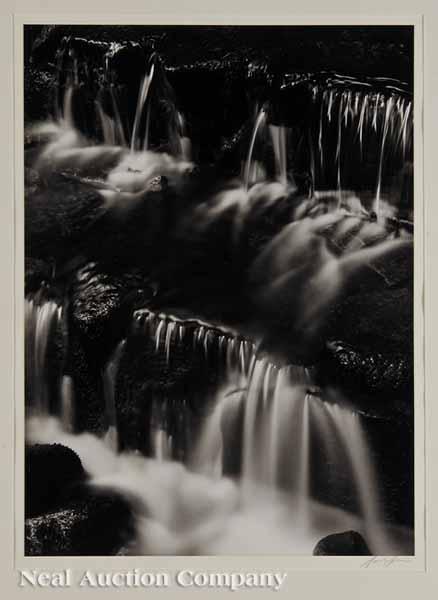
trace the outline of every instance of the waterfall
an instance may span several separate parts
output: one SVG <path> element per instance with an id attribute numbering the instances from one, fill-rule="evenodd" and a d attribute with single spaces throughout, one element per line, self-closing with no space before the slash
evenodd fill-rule
<path id="1" fill-rule="evenodd" d="M 128 552 L 134 554 L 267 554 L 309 554 L 320 537 L 336 531 L 353 529 L 363 534 L 374 554 L 409 554 L 412 550 L 404 530 L 386 529 L 381 518 L 374 470 L 359 417 L 339 405 L 330 405 L 308 391 L 309 372 L 301 368 L 276 368 L 265 359 L 258 359 L 254 362 L 248 390 L 234 393 L 232 387 L 225 386 L 217 395 L 210 414 L 204 424 L 189 468 L 173 461 L 173 441 L 161 426 L 155 429 L 154 460 L 132 453 L 119 453 L 105 441 L 87 433 L 76 435 L 64 431 L 54 419 L 30 418 L 27 424 L 27 438 L 32 443 L 63 443 L 77 452 L 91 478 L 91 485 L 120 492 L 135 502 L 137 534 Z M 354 515 L 313 498 L 312 476 L 326 467 L 326 462 L 331 462 L 334 475 L 346 475 L 359 499 L 360 515 Z M 244 435 L 234 432 L 243 442 L 243 472 L 234 482 L 223 475 L 223 456 L 232 437 L 231 429 L 244 428 Z M 321 450 L 325 450 L 318 463 L 312 455 L 311 438 L 317 433 Z M 154 410 L 163 411 L 159 417 L 165 425 L 167 407 L 157 404 Z M 336 485 L 336 477 L 329 482 Z"/>
<path id="2" fill-rule="evenodd" d="M 155 352 L 164 354 L 167 365 L 171 365 L 173 349 L 179 345 L 190 347 L 195 352 L 200 352 L 207 362 L 213 352 L 218 358 L 218 363 L 223 365 L 229 373 L 247 373 L 255 350 L 254 344 L 249 340 L 241 337 L 231 330 L 226 329 L 220 326 L 194 319 L 185 319 L 169 314 L 155 313 L 146 309 L 140 309 L 134 314 L 132 328 L 132 335 L 144 335 L 153 341 Z"/>
<path id="3" fill-rule="evenodd" d="M 389 552 L 389 543 L 384 535 L 383 530 L 379 524 L 383 522 L 380 500 L 377 489 L 377 478 L 368 445 L 358 415 L 348 410 L 341 408 L 339 404 L 331 405 L 326 403 L 325 408 L 333 420 L 337 434 L 342 440 L 350 465 L 351 473 L 354 481 L 365 526 L 367 538 L 372 546 L 382 548 L 382 553 Z"/>
<path id="4" fill-rule="evenodd" d="M 147 102 L 151 83 L 153 78 L 155 68 L 155 64 L 153 61 L 150 68 L 149 74 L 145 75 L 140 85 L 136 111 L 135 114 L 130 147 L 132 152 L 137 149 L 140 124 L 144 109 L 144 107 Z M 150 109 L 150 102 L 149 104 L 146 117 L 146 126 L 144 138 L 143 149 L 148 149 L 149 133 Z"/>
<path id="5" fill-rule="evenodd" d="M 354 184 L 361 171 L 363 162 L 371 159 L 375 165 L 375 183 L 373 203 L 369 208 L 379 216 L 382 211 L 382 192 L 383 186 L 393 172 L 401 169 L 410 156 L 412 150 L 410 133 L 413 125 L 412 110 L 412 101 L 401 91 L 388 89 L 384 92 L 374 92 L 362 83 L 357 91 L 345 86 L 353 82 L 346 81 L 342 87 L 335 87 L 329 90 L 322 86 L 314 86 L 314 102 L 316 106 L 317 122 L 313 124 L 313 132 L 311 142 L 309 172 L 315 170 L 313 155 L 319 155 L 318 167 L 315 177 L 315 186 L 320 189 L 335 187 L 338 195 L 338 205 L 342 205 L 343 189 L 349 189 L 349 185 Z M 369 181 L 369 192 L 373 184 Z M 334 161 L 329 155 L 334 155 Z"/>
<path id="6" fill-rule="evenodd" d="M 287 184 L 287 161 L 286 128 L 283 126 L 278 126 L 270 125 L 269 128 L 271 135 L 275 158 L 277 179 L 285 188 Z"/>
<path id="7" fill-rule="evenodd" d="M 341 147 L 342 131 L 343 115 L 344 93 L 342 93 L 339 98 L 338 117 L 338 124 L 337 143 L 335 159 L 337 167 L 337 179 L 338 201 L 338 208 L 342 207 L 341 206 L 342 196 L 341 173 Z"/>
<path id="8" fill-rule="evenodd" d="M 101 125 L 103 136 L 103 143 L 110 145 L 119 145 L 127 148 L 127 143 L 123 123 L 121 118 L 114 84 L 110 83 L 107 88 L 102 88 L 95 102 L 96 112 Z M 104 108 L 103 95 L 106 94 L 110 102 L 112 113 L 111 117 Z"/>
<path id="9" fill-rule="evenodd" d="M 62 319 L 62 307 L 53 300 L 44 299 L 42 291 L 25 299 L 25 324 L 26 390 L 30 409 L 37 414 L 48 414 L 50 410 L 49 369 L 48 355 L 55 331 Z"/>
<path id="10" fill-rule="evenodd" d="M 257 116 L 253 130 L 251 138 L 247 157 L 244 170 L 244 181 L 245 189 L 248 190 L 250 186 L 251 182 L 253 178 L 251 175 L 252 169 L 254 168 L 253 161 L 253 155 L 255 144 L 259 130 L 264 122 L 266 118 L 266 110 L 263 106 Z"/>
<path id="11" fill-rule="evenodd" d="M 152 404 L 152 411 L 149 430 L 149 435 L 151 442 L 152 457 L 160 461 L 169 460 L 173 458 L 175 452 L 181 451 L 183 444 L 183 440 L 178 439 L 180 432 L 176 432 L 172 435 L 169 431 L 170 427 L 169 422 L 172 416 L 172 408 L 164 397 L 159 400 L 153 399 Z M 174 444 L 174 435 L 177 438 Z"/>
<path id="12" fill-rule="evenodd" d="M 172 359 L 172 349 L 183 341 L 194 351 L 199 351 L 206 357 L 214 350 L 225 369 L 227 383 L 218 393 L 212 403 L 189 462 L 194 470 L 216 480 L 222 477 L 226 469 L 227 456 L 238 438 L 242 439 L 240 465 L 240 478 L 243 496 L 249 502 L 257 486 L 290 494 L 302 526 L 312 527 L 312 477 L 320 467 L 321 458 L 312 456 L 312 438 L 318 437 L 324 463 L 330 465 L 331 486 L 349 469 L 352 492 L 357 497 L 363 524 L 363 533 L 374 548 L 387 549 L 388 543 L 382 530 L 376 478 L 359 417 L 346 408 L 329 404 L 316 395 L 309 369 L 297 366 L 278 367 L 266 357 L 257 357 L 254 345 L 247 340 L 240 339 L 230 332 L 202 321 L 180 319 L 175 316 L 143 310 L 134 315 L 133 331 L 135 335 L 147 335 L 153 343 L 156 352 L 162 352 L 168 365 Z M 169 432 L 168 419 L 177 408 L 164 399 L 156 400 L 153 404 L 149 435 L 152 443 L 152 455 L 159 460 L 170 460 L 175 454 L 175 440 Z"/>
<path id="13" fill-rule="evenodd" d="M 380 200 L 382 180 L 382 173 L 386 140 L 387 138 L 388 129 L 393 107 L 393 99 L 392 97 L 388 99 L 386 105 L 386 109 L 384 118 L 384 122 L 381 145 L 379 157 L 379 162 L 377 180 L 377 185 L 375 201 L 374 207 L 374 211 L 378 219 L 380 214 Z"/>
<path id="14" fill-rule="evenodd" d="M 247 391 L 234 398 L 228 397 L 224 391 L 220 394 L 204 425 L 192 464 L 196 471 L 217 479 L 223 472 L 224 455 L 227 444 L 233 443 L 223 423 L 238 423 L 238 408 L 243 406 L 243 423 L 240 423 L 242 443 L 242 463 L 240 479 L 244 502 L 249 504 L 260 485 L 265 489 L 289 494 L 301 526 L 312 530 L 316 516 L 312 511 L 313 494 L 312 489 L 313 476 L 322 468 L 330 468 L 330 486 L 336 487 L 338 479 L 344 479 L 347 468 L 350 491 L 356 498 L 362 520 L 362 532 L 372 549 L 384 554 L 391 551 L 391 542 L 385 534 L 376 474 L 359 416 L 346 407 L 330 404 L 314 394 L 309 371 L 300 367 L 284 367 L 279 369 L 263 358 L 256 359 L 247 386 Z M 319 457 L 312 456 L 312 439 L 318 438 Z"/>

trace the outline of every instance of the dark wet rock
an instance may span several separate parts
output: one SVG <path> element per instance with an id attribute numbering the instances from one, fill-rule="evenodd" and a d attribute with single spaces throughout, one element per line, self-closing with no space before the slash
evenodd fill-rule
<path id="1" fill-rule="evenodd" d="M 26 255 L 44 259 L 55 257 L 62 259 L 70 258 L 74 254 L 74 250 L 88 233 L 92 225 L 102 214 L 103 198 L 94 190 L 76 181 L 61 179 L 51 180 L 51 185 L 47 189 L 39 191 L 26 197 L 25 211 L 26 217 L 25 242 Z"/>
<path id="2" fill-rule="evenodd" d="M 325 556 L 369 556 L 371 553 L 363 537 L 357 532 L 351 531 L 344 532 L 330 535 L 323 538 L 318 542 L 313 551 L 314 556 L 324 555 Z"/>
<path id="3" fill-rule="evenodd" d="M 60 444 L 38 444 L 26 447 L 25 458 L 25 510 L 26 518 L 33 517 L 40 515 L 60 507 L 68 496 L 68 489 L 85 478 L 85 473 L 78 455 L 71 449 Z"/>
<path id="4" fill-rule="evenodd" d="M 56 81 L 53 73 L 48 70 L 42 70 L 33 68 L 26 66 L 24 70 L 24 119 L 25 123 L 29 123 L 41 120 L 46 118 L 53 113 L 54 107 L 54 97 Z"/>
<path id="5" fill-rule="evenodd" d="M 319 377 L 328 385 L 338 386 L 355 405 L 364 408 L 371 413 L 389 414 L 394 408 L 398 412 L 410 416 L 413 412 L 412 396 L 413 392 L 413 355 L 391 353 L 383 354 L 376 351 L 370 352 L 356 349 L 339 342 L 331 342 L 327 348 L 327 352 L 323 357 Z"/>
<path id="6" fill-rule="evenodd" d="M 44 282 L 48 282 L 52 275 L 53 269 L 52 265 L 43 260 L 30 257 L 25 257 L 25 294 L 36 292 Z"/>
<path id="7" fill-rule="evenodd" d="M 87 263 L 74 274 L 70 287 L 69 318 L 69 347 L 65 370 L 73 379 L 75 394 L 75 429 L 102 432 L 107 428 L 103 383 L 103 372 L 110 356 L 119 341 L 128 334 L 132 316 L 132 312 L 140 302 L 153 293 L 150 282 L 142 273 L 133 269 L 126 272 L 108 269 L 95 263 Z"/>
<path id="8" fill-rule="evenodd" d="M 36 517 L 27 519 L 25 523 L 25 555 L 30 556 L 66 556 L 85 555 L 89 556 L 104 555 L 114 555 L 127 543 L 134 537 L 134 519 L 132 510 L 126 500 L 114 492 L 87 488 L 73 501 L 62 509 Z"/>
<path id="9" fill-rule="evenodd" d="M 277 86 L 273 86 L 275 91 L 273 92 L 270 103 L 270 121 L 276 125 L 283 125 L 289 127 L 295 127 L 298 125 L 301 127 L 308 127 L 308 122 L 312 113 L 312 94 L 309 80 L 305 78 L 297 78 L 297 80 L 286 84 L 279 82 Z"/>
<path id="10" fill-rule="evenodd" d="M 143 302 L 154 294 L 152 281 L 139 270 L 134 268 L 126 272 L 94 263 L 88 263 L 76 272 L 70 290 L 70 324 L 73 330 L 78 334 L 89 351 L 98 353 L 103 365 L 116 342 L 126 335 L 132 316 L 132 312 L 139 303 Z"/>
<path id="11" fill-rule="evenodd" d="M 340 388 L 353 403 L 372 412 L 386 413 L 394 410 L 405 415 L 412 414 L 413 370 L 413 245 L 407 245 L 394 254 L 376 261 L 361 271 L 359 278 L 352 283 L 349 293 L 334 308 L 324 329 L 325 349 L 319 357 L 318 378 L 322 384 Z"/>
<path id="12" fill-rule="evenodd" d="M 174 440 L 175 457 L 182 459 L 195 438 L 197 425 L 221 379 L 220 365 L 214 350 L 206 357 L 201 347 L 194 349 L 192 341 L 175 341 L 171 344 L 169 363 L 167 363 L 163 339 L 157 353 L 155 340 L 138 333 L 129 338 L 120 362 L 116 384 L 116 405 L 118 429 L 122 448 L 138 449 L 149 455 L 153 450 L 153 441 L 150 437 L 151 424 L 161 424 Z M 142 423 L 144 427 L 138 427 L 138 423 Z"/>
<path id="13" fill-rule="evenodd" d="M 195 154 L 194 158 L 199 164 L 212 163 L 219 159 L 222 140 L 236 134 L 249 117 L 251 108 L 248 101 L 246 85 L 243 72 L 239 73 L 239 68 L 224 61 L 216 65 L 209 63 L 192 68 L 181 68 L 169 71 L 167 77 L 174 91 L 176 104 L 187 119 L 188 127 L 188 134 L 195 144 Z"/>
<path id="14" fill-rule="evenodd" d="M 98 356 L 86 353 L 81 339 L 75 332 L 70 330 L 68 352 L 65 367 L 65 374 L 71 377 L 73 382 L 75 399 L 73 420 L 74 430 L 78 432 L 89 431 L 98 434 L 103 433 L 107 428 L 102 380 L 102 374 L 100 369 L 101 361 Z"/>
<path id="15" fill-rule="evenodd" d="M 32 47 L 32 57 L 37 64 L 44 64 L 53 59 L 63 37 L 82 38 L 95 45 L 98 53 L 100 43 L 120 42 L 137 42 L 149 51 L 154 50 L 166 58 L 166 62 L 171 66 L 194 65 L 198 62 L 221 61 L 225 58 L 244 61 L 268 63 L 270 72 L 282 71 L 297 72 L 334 69 L 340 72 L 348 72 L 354 63 L 357 73 L 403 78 L 410 65 L 410 52 L 412 45 L 412 28 L 408 27 L 352 27 L 334 26 L 329 27 L 289 26 L 262 27 L 249 26 L 128 26 L 61 25 L 38 27 L 37 35 L 27 44 Z M 385 58 L 383 72 L 381 61 Z"/>
<path id="16" fill-rule="evenodd" d="M 91 230 L 85 244 L 85 252 L 92 261 L 103 261 L 120 269 L 131 269 L 138 266 L 150 272 L 168 250 L 168 244 L 169 234 L 174 225 L 175 211 L 179 199 L 181 209 L 184 205 L 184 196 L 182 192 L 178 198 L 176 193 L 168 188 L 163 192 L 164 183 L 158 187 L 156 177 L 151 183 L 152 190 L 145 193 L 141 199 L 130 207 L 124 206 L 123 200 L 107 211 Z"/>
<path id="17" fill-rule="evenodd" d="M 321 358 L 320 377 L 325 383 L 340 386 L 345 392 L 356 400 L 361 396 L 369 396 L 367 402 L 382 408 L 393 405 L 401 412 L 412 413 L 413 371 L 413 292 L 410 286 L 381 289 L 357 294 L 348 298 L 336 311 L 335 317 L 326 335 L 331 340 Z M 394 279 L 397 275 L 397 269 L 393 268 Z"/>
<path id="18" fill-rule="evenodd" d="M 414 467 L 414 426 L 413 419 L 399 418 L 393 410 L 386 418 L 361 417 L 361 422 L 370 450 L 370 457 L 378 467 L 377 481 L 380 500 L 383 511 L 382 518 L 386 524 L 392 523 L 406 526 L 410 528 L 414 527 L 415 508 L 414 495 L 415 490 L 414 481 L 415 472 Z"/>
<path id="19" fill-rule="evenodd" d="M 121 305 L 121 295 L 123 291 L 120 280 L 103 271 L 94 263 L 88 263 L 76 273 L 72 287 L 71 303 L 70 307 L 73 324 L 83 336 L 92 341 L 102 337 L 104 330 L 112 319 L 114 314 Z"/>

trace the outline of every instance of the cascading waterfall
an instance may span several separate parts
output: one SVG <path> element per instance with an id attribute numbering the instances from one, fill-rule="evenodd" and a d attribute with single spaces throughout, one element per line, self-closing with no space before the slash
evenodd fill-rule
<path id="1" fill-rule="evenodd" d="M 392 533 L 384 526 L 377 478 L 360 417 L 345 406 L 328 403 L 313 382 L 311 369 L 299 366 L 281 366 L 259 353 L 257 340 L 252 341 L 221 325 L 143 309 L 135 311 L 130 329 L 116 346 L 101 374 L 107 431 L 101 439 L 89 434 L 74 435 L 75 394 L 73 378 L 67 374 L 60 376 L 60 424 L 48 418 L 51 411 L 48 375 L 48 354 L 55 330 L 62 324 L 63 306 L 40 293 L 26 299 L 26 389 L 29 396 L 28 440 L 36 442 L 62 442 L 77 451 L 96 486 L 112 486 L 137 499 L 138 527 L 135 553 L 215 554 L 245 552 L 266 554 L 272 546 L 272 553 L 309 553 L 322 535 L 349 528 L 362 532 L 374 554 L 400 553 Z M 334 79 L 330 88 L 314 86 L 312 95 L 317 118 L 305 131 L 305 144 L 309 146 L 309 170 L 313 189 L 333 186 L 338 208 L 342 208 L 348 185 L 348 167 L 357 151 L 360 163 L 371 147 L 378 160 L 371 207 L 379 220 L 384 213 L 383 190 L 388 167 L 402 166 L 412 151 L 412 102 L 402 89 L 375 93 L 365 82 L 356 87 L 352 78 Z M 198 437 L 190 440 L 189 453 L 183 454 L 179 437 L 186 439 L 186 398 L 149 397 L 149 423 L 138 423 L 149 443 L 151 459 L 120 450 L 116 400 L 119 367 L 129 342 L 136 337 L 144 338 L 171 371 L 180 352 L 201 355 L 207 368 L 212 361 L 222 377 L 217 392 L 207 399 Z M 285 188 L 295 180 L 289 171 L 288 152 L 299 155 L 286 126 L 269 124 L 269 106 L 263 106 L 256 114 L 243 171 L 243 185 L 212 208 L 211 213 L 239 205 L 240 215 L 257 203 L 255 146 L 268 125 L 274 154 L 276 187 Z M 109 77 L 95 104 L 105 144 L 128 147 L 133 155 L 150 146 L 151 90 L 157 78 L 154 61 L 140 84 L 131 137 L 122 124 L 116 90 Z M 324 468 L 328 472 L 326 488 L 335 488 L 347 470 L 349 484 L 357 505 L 351 511 L 333 507 L 329 499 L 316 496 L 315 476 Z M 170 146 L 177 157 L 187 160 L 192 152 L 183 116 L 173 105 L 173 121 L 169 128 Z M 73 129 L 74 86 L 78 85 L 78 63 L 74 56 L 73 73 L 65 87 L 62 121 Z M 277 199 L 277 192 L 270 197 L 267 182 L 263 201 L 267 205 Z M 108 77 L 108 56 L 118 48 L 111 47 L 105 58 Z M 104 95 L 108 95 L 112 116 L 108 113 Z M 65 49 L 57 58 L 62 66 Z"/>
<path id="2" fill-rule="evenodd" d="M 385 144 L 387 137 L 390 120 L 391 115 L 393 107 L 393 99 L 391 96 L 386 103 L 386 108 L 385 112 L 381 146 L 380 151 L 378 173 L 377 179 L 377 183 L 376 196 L 374 206 L 374 211 L 379 218 L 380 212 L 380 200 L 382 180 L 383 161 L 384 161 Z"/>
<path id="3" fill-rule="evenodd" d="M 266 108 L 262 107 L 258 113 L 254 126 L 250 142 L 247 158 L 245 163 L 244 174 L 244 181 L 245 189 L 248 190 L 252 181 L 256 178 L 254 174 L 257 166 L 253 160 L 254 149 L 257 138 L 259 131 L 266 119 Z"/>
<path id="4" fill-rule="evenodd" d="M 287 132 L 285 126 L 278 126 L 270 125 L 269 129 L 271 134 L 275 156 L 277 179 L 285 188 L 287 184 L 287 151 L 286 138 Z"/>
<path id="5" fill-rule="evenodd" d="M 145 75 L 140 86 L 136 110 L 133 127 L 130 147 L 132 152 L 137 149 L 137 143 L 140 124 L 144 109 L 148 99 L 149 90 L 153 79 L 155 67 L 155 63 L 153 61 L 150 68 L 149 74 Z M 150 112 L 148 107 L 146 119 L 145 131 L 143 145 L 143 149 L 148 150 L 149 134 Z"/>
<path id="6" fill-rule="evenodd" d="M 411 549 L 402 531 L 386 529 L 382 522 L 375 475 L 359 417 L 346 408 L 323 401 L 311 383 L 311 372 L 301 367 L 277 367 L 264 358 L 256 358 L 244 388 L 236 391 L 230 383 L 219 391 L 204 422 L 196 447 L 187 466 L 172 461 L 172 441 L 157 421 L 154 430 L 154 456 L 148 459 L 132 453 L 118 453 L 115 446 L 90 434 L 73 435 L 61 429 L 55 420 L 33 418 L 28 420 L 28 440 L 41 443 L 54 442 L 64 443 L 76 451 L 92 476 L 92 485 L 113 488 L 136 500 L 137 537 L 127 552 L 134 554 L 227 554 L 234 552 L 258 554 L 268 551 L 289 554 L 309 553 L 321 537 L 340 529 L 352 528 L 363 534 L 374 554 L 408 553 Z M 336 486 L 336 477 L 349 469 L 351 486 L 358 499 L 359 514 L 355 515 L 319 501 L 312 488 L 313 475 L 328 463 L 332 471 L 331 484 Z M 233 434 L 242 440 L 241 471 L 234 482 L 224 474 L 224 460 L 227 449 L 233 448 Z M 318 462 L 312 454 L 311 438 L 318 435 L 320 449 L 325 449 Z M 166 410 L 157 404 L 156 410 Z"/>
<path id="7" fill-rule="evenodd" d="M 145 308 L 134 313 L 132 332 L 137 335 L 142 334 L 148 336 L 153 340 L 156 352 L 164 352 L 167 364 L 171 364 L 173 344 L 187 343 L 195 350 L 200 350 L 206 359 L 212 351 L 217 353 L 219 362 L 225 365 L 230 372 L 248 373 L 251 358 L 255 348 L 253 343 L 229 330 L 195 319 L 183 319 L 176 316 L 162 313 L 156 313 Z"/>
<path id="8" fill-rule="evenodd" d="M 48 414 L 50 409 L 48 359 L 49 346 L 55 331 L 62 319 L 62 306 L 53 300 L 45 298 L 43 291 L 25 299 L 25 336 L 26 358 L 26 390 L 29 396 L 29 409 L 37 414 Z"/>
<path id="9" fill-rule="evenodd" d="M 318 119 L 312 143 L 313 153 L 319 156 L 315 185 L 316 189 L 322 189 L 335 182 L 340 205 L 343 197 L 343 188 L 348 187 L 346 179 L 349 175 L 348 168 L 353 173 L 360 172 L 360 164 L 366 157 L 368 152 L 377 154 L 375 192 L 371 208 L 378 216 L 382 209 L 381 202 L 382 186 L 386 175 L 385 164 L 387 163 L 390 172 L 401 168 L 409 158 L 412 151 L 412 101 L 403 90 L 387 88 L 387 92 L 372 92 L 370 84 L 361 83 L 357 89 L 345 89 L 345 85 L 352 86 L 353 81 L 343 81 L 343 86 L 330 89 L 318 86 L 313 87 L 315 105 L 319 104 Z M 348 164 L 347 171 L 343 165 L 344 156 Z M 330 172 L 334 172 L 334 178 L 330 179 Z M 334 160 L 329 156 L 333 152 Z"/>
<path id="10" fill-rule="evenodd" d="M 303 368 L 285 367 L 279 369 L 264 359 L 257 359 L 245 394 L 233 400 L 225 394 L 220 397 L 206 422 L 195 455 L 194 468 L 198 471 L 216 478 L 223 472 L 223 453 L 226 445 L 232 443 L 223 424 L 232 422 L 239 418 L 238 405 L 243 406 L 242 459 L 241 483 L 244 503 L 250 503 L 260 487 L 273 491 L 278 490 L 290 495 L 290 501 L 294 506 L 300 526 L 311 532 L 318 518 L 312 507 L 312 476 L 321 468 L 329 464 L 331 471 L 330 481 L 336 486 L 337 479 L 349 468 L 352 492 L 356 496 L 362 521 L 361 530 L 374 552 L 381 554 L 391 553 L 391 538 L 385 533 L 376 476 L 359 416 L 348 409 L 322 400 L 311 385 L 310 373 Z M 318 460 L 312 456 L 311 439 L 316 434 L 322 453 Z"/>

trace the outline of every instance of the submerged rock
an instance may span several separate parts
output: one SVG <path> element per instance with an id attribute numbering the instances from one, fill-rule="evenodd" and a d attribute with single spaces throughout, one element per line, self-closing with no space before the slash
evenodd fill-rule
<path id="1" fill-rule="evenodd" d="M 368 556 L 372 554 L 367 545 L 364 539 L 358 532 L 352 531 L 341 532 L 343 533 L 332 534 L 323 538 L 318 542 L 313 551 L 313 556 L 318 556 L 322 555 L 327 556 Z"/>
<path id="2" fill-rule="evenodd" d="M 26 517 L 34 517 L 40 515 L 60 506 L 65 500 L 72 485 L 84 480 L 85 474 L 81 461 L 77 454 L 69 448 L 60 444 L 38 444 L 26 447 L 25 458 L 25 511 Z"/>
<path id="3" fill-rule="evenodd" d="M 25 556 L 37 556 L 114 555 L 134 537 L 134 519 L 132 510 L 125 499 L 113 492 L 97 490 L 92 488 L 84 488 L 76 499 L 62 509 L 36 517 L 27 519 L 25 523 Z"/>

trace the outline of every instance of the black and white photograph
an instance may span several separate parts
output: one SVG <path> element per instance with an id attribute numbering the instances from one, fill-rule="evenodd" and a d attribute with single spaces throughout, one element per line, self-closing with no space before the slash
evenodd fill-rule
<path id="1" fill-rule="evenodd" d="M 331 556 L 412 557 L 416 554 L 415 516 L 414 303 L 414 142 L 418 124 L 414 119 L 414 25 L 151 25 L 42 24 L 23 25 L 25 299 L 24 304 L 25 424 L 24 553 L 26 557 L 89 556 Z"/>

